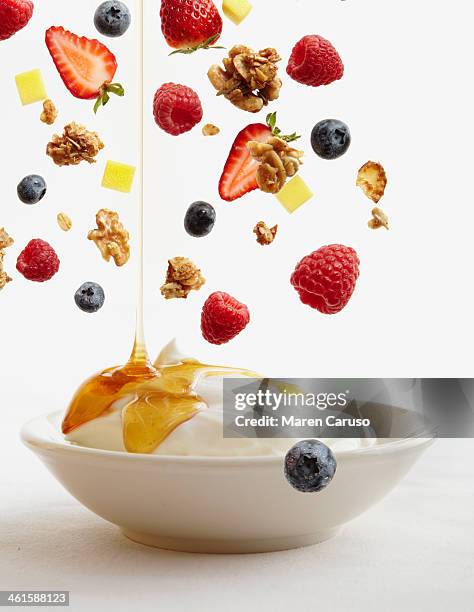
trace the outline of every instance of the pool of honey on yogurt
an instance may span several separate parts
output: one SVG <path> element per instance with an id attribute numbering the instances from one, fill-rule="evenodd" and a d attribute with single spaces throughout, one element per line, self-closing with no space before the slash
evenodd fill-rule
<path id="1" fill-rule="evenodd" d="M 124 447 L 130 453 L 152 453 L 169 434 L 183 423 L 194 417 L 199 411 L 206 409 L 206 403 L 195 391 L 198 381 L 204 378 L 215 376 L 249 376 L 253 374 L 244 370 L 218 366 L 206 365 L 190 358 L 171 365 L 151 364 L 143 346 L 136 343 L 130 359 L 126 365 L 107 369 L 85 381 L 77 391 L 70 404 L 62 424 L 62 432 L 66 435 L 83 424 L 106 415 L 120 404 L 122 411 L 122 423 Z"/>

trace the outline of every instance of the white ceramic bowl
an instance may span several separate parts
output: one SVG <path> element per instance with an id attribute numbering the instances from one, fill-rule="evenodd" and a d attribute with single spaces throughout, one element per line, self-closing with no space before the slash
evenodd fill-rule
<path id="1" fill-rule="evenodd" d="M 301 493 L 293 489 L 283 475 L 283 457 L 251 457 L 217 458 L 159 456 L 98 450 L 75 446 L 64 441 L 59 428 L 61 413 L 53 413 L 32 420 L 22 428 L 22 440 L 33 450 L 62 485 L 82 504 L 96 514 L 119 527 L 128 538 L 144 544 L 181 551 L 219 553 L 243 553 L 281 550 L 318 543 L 333 536 L 341 526 L 361 514 L 389 493 L 408 471 L 433 440 L 427 438 L 410 438 L 399 440 L 380 440 L 372 447 L 336 453 L 338 467 L 334 479 L 326 489 L 317 494 Z"/>

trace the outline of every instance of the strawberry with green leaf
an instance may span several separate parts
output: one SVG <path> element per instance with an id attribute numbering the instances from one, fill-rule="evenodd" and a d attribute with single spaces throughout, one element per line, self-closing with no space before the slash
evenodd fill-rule
<path id="1" fill-rule="evenodd" d="M 251 191 L 258 189 L 257 176 L 258 164 L 252 157 L 247 147 L 248 142 L 255 141 L 266 143 L 271 136 L 275 136 L 287 142 L 292 142 L 300 138 L 296 133 L 289 135 L 283 135 L 276 124 L 276 113 L 270 113 L 266 119 L 266 125 L 260 123 L 249 125 L 238 134 L 232 146 L 219 183 L 219 193 L 221 198 L 226 201 L 235 201 Z"/>
<path id="2" fill-rule="evenodd" d="M 175 49 L 170 55 L 178 53 L 190 54 L 200 49 L 221 49 L 215 45 L 221 34 L 223 25 L 222 19 L 213 1 L 209 0 L 162 0 L 160 14 L 163 34 L 169 46 Z"/>
<path id="3" fill-rule="evenodd" d="M 111 93 L 123 97 L 124 89 L 121 84 L 112 82 L 118 66 L 115 57 L 108 48 L 97 40 L 78 36 L 60 27 L 53 26 L 46 31 L 46 44 L 58 71 L 64 83 L 73 96 L 77 98 L 90 100 L 95 99 L 94 113 L 109 102 Z"/>

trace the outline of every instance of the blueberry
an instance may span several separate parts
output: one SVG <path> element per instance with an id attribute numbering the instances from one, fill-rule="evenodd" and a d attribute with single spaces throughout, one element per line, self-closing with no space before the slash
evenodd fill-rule
<path id="1" fill-rule="evenodd" d="M 351 143 L 351 137 L 349 129 L 347 125 L 341 121 L 332 119 L 328 119 L 320 122 L 313 128 L 311 136 L 311 142 L 314 152 L 323 159 L 331 160 L 336 159 L 346 153 Z"/>
<path id="2" fill-rule="evenodd" d="M 318 492 L 325 488 L 331 481 L 336 471 L 337 463 L 332 451 L 324 444 L 317 440 L 302 440 L 293 446 L 288 452 L 285 458 L 285 475 L 289 483 L 297 490 L 303 492 Z"/>
<path id="3" fill-rule="evenodd" d="M 96 29 L 102 34 L 109 37 L 121 37 L 128 29 L 131 22 L 131 15 L 127 6 L 122 2 L 114 0 L 108 0 L 100 5 L 95 12 L 94 21 Z"/>
<path id="4" fill-rule="evenodd" d="M 35 175 L 28 175 L 17 185 L 17 193 L 20 200 L 24 203 L 30 205 L 38 203 L 44 196 L 46 194 L 47 188 L 45 180 L 41 176 Z"/>
<path id="5" fill-rule="evenodd" d="M 83 311 L 89 313 L 95 313 L 103 306 L 105 299 L 104 289 L 96 283 L 92 282 L 85 282 L 76 292 L 74 298 L 77 306 Z"/>
<path id="6" fill-rule="evenodd" d="M 184 224 L 187 233 L 194 237 L 203 237 L 209 234 L 212 230 L 214 226 L 216 217 L 215 209 L 209 204 L 198 200 L 189 207 L 185 217 Z"/>

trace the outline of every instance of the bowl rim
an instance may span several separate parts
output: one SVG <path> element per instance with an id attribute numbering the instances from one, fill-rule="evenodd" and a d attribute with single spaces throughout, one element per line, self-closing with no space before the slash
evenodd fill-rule
<path id="1" fill-rule="evenodd" d="M 284 454 L 266 455 L 208 456 L 192 455 L 159 455 L 109 450 L 80 446 L 64 440 L 55 440 L 38 431 L 40 426 L 47 422 L 51 426 L 51 418 L 61 415 L 64 411 L 60 410 L 42 414 L 31 419 L 24 424 L 20 431 L 20 437 L 23 443 L 34 450 L 53 453 L 58 452 L 62 454 L 75 455 L 100 459 L 110 458 L 130 462 L 163 463 L 172 463 L 200 465 L 222 465 L 273 464 L 282 461 Z M 379 456 L 394 453 L 421 446 L 429 446 L 435 441 L 436 436 L 391 439 L 381 444 L 353 449 L 335 451 L 335 455 L 339 458 L 357 457 L 371 455 Z"/>

